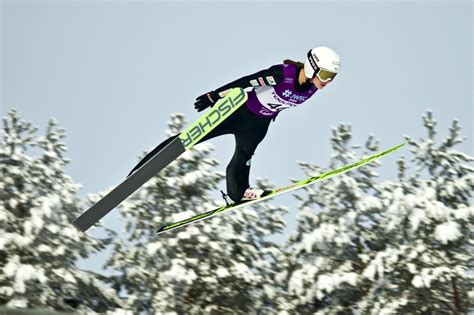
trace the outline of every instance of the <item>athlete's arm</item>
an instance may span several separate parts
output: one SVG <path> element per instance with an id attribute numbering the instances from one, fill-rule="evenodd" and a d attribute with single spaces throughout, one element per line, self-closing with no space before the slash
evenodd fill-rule
<path id="1" fill-rule="evenodd" d="M 275 65 L 267 69 L 262 70 L 253 74 L 245 76 L 227 84 L 217 89 L 212 92 L 220 93 L 229 90 L 229 89 L 239 87 L 243 89 L 250 87 L 269 85 L 275 85 L 281 82 L 283 78 L 283 70 L 281 65 Z"/>
<path id="2" fill-rule="evenodd" d="M 195 104 L 195 108 L 199 111 L 201 111 L 217 102 L 217 100 L 224 96 L 226 91 L 230 89 L 239 87 L 243 89 L 250 87 L 269 85 L 275 85 L 281 82 L 283 78 L 283 70 L 281 65 L 275 65 L 267 69 L 262 70 L 253 74 L 242 77 L 223 86 L 215 90 L 202 95 L 197 98 Z"/>

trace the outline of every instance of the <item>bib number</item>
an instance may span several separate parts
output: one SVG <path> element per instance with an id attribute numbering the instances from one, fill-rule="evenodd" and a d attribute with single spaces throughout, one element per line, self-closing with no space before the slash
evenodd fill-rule
<path id="1" fill-rule="evenodd" d="M 275 112 L 279 112 L 285 109 L 286 108 L 288 108 L 289 107 L 283 104 L 273 103 L 267 103 L 267 108 L 270 109 Z"/>

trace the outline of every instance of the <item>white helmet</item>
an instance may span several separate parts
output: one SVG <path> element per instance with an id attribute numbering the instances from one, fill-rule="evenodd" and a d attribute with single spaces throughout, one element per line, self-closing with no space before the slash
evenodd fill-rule
<path id="1" fill-rule="evenodd" d="M 310 79 L 314 78 L 316 75 L 321 81 L 326 82 L 333 80 L 336 75 L 340 69 L 340 57 L 335 51 L 330 48 L 321 46 L 312 49 L 308 52 L 306 60 L 304 64 L 304 72 L 306 77 Z"/>

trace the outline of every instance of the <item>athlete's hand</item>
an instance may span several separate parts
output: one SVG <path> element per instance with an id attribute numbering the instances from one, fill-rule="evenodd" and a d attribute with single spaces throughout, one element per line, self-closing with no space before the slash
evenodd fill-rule
<path id="1" fill-rule="evenodd" d="M 194 105 L 195 109 L 199 112 L 209 107 L 212 107 L 220 98 L 219 93 L 212 91 L 211 91 L 196 98 L 196 101 Z"/>

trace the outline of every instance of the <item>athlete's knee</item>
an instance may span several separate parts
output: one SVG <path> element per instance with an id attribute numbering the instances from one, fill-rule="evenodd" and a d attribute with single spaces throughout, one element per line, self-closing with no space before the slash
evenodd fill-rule
<path id="1" fill-rule="evenodd" d="M 251 159 L 254 154 L 255 149 L 253 148 L 245 147 L 241 147 L 236 150 L 236 154 L 240 160 L 244 160 L 247 161 Z"/>

